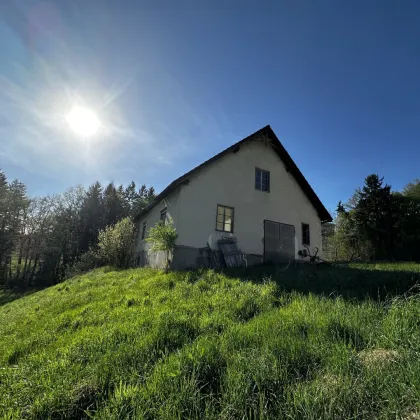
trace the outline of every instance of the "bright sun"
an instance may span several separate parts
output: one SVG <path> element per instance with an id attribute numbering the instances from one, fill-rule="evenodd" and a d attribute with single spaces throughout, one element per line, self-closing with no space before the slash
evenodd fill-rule
<path id="1" fill-rule="evenodd" d="M 85 137 L 89 137 L 95 134 L 98 130 L 100 125 L 100 121 L 94 112 L 86 108 L 75 106 L 70 112 L 67 116 L 66 119 L 73 131 L 80 135 Z"/>

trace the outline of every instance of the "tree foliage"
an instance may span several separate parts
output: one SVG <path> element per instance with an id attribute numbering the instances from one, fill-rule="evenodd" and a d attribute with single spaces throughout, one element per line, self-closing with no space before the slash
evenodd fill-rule
<path id="1" fill-rule="evenodd" d="M 99 254 L 105 263 L 122 268 L 128 267 L 132 258 L 133 252 L 133 248 L 135 237 L 135 228 L 134 224 L 130 218 L 127 217 L 117 222 L 114 226 L 109 226 L 102 231 L 99 232 L 99 238 L 98 242 L 99 250 Z"/>
<path id="2" fill-rule="evenodd" d="M 337 208 L 337 213 L 334 230 L 329 232 L 326 248 L 327 257 L 336 260 L 420 260 L 420 184 L 419 180 L 410 183 L 400 192 L 392 192 L 390 185 L 384 184 L 384 180 L 375 174 L 366 177 L 363 187 L 357 189 L 348 203 L 344 204 L 340 201 Z"/>
<path id="3" fill-rule="evenodd" d="M 97 249 L 99 232 L 127 217 L 133 217 L 154 199 L 154 187 L 147 188 L 144 184 L 138 189 L 133 181 L 127 188 L 111 183 L 104 188 L 99 182 L 95 182 L 86 190 L 80 186 L 70 189 L 59 195 L 43 197 L 29 197 L 25 185 L 17 180 L 8 181 L 5 173 L 0 170 L 0 286 L 25 288 L 30 287 L 42 287 L 58 283 L 74 271 L 75 265 L 86 268 L 90 264 L 98 264 L 98 260 L 91 255 Z"/>

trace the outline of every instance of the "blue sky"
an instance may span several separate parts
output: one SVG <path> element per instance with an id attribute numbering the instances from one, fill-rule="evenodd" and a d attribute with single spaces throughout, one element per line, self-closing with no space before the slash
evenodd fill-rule
<path id="1" fill-rule="evenodd" d="M 328 209 L 334 209 L 339 199 L 347 200 L 368 174 L 378 172 L 397 190 L 419 175 L 420 138 L 420 3 L 405 1 L 258 1 L 131 1 L 79 0 L 55 2 L 6 0 L 0 4 L 0 166 L 10 178 L 16 177 L 25 182 L 31 194 L 57 193 L 75 184 L 88 185 L 96 180 L 126 184 L 132 180 L 154 186 L 159 191 L 182 173 L 269 123 Z M 73 134 L 65 123 L 65 116 L 75 102 L 96 110 L 103 124 L 99 133 L 88 142 Z"/>

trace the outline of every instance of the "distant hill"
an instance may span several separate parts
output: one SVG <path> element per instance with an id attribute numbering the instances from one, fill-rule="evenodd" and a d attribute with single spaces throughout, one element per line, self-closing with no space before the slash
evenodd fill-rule
<path id="1" fill-rule="evenodd" d="M 418 265 L 391 265 L 353 266 L 346 269 L 298 266 L 285 269 L 263 268 L 227 275 L 207 270 L 164 274 L 150 269 L 115 271 L 109 268 L 99 269 L 45 290 L 22 297 L 0 306 L 0 419 L 71 419 L 86 418 L 109 419 L 156 419 L 193 418 L 197 419 L 288 418 L 292 419 L 413 418 L 420 415 L 420 299 L 414 289 L 402 297 L 395 297 L 396 291 L 410 288 L 419 278 Z M 394 294 L 385 299 L 383 293 Z"/>

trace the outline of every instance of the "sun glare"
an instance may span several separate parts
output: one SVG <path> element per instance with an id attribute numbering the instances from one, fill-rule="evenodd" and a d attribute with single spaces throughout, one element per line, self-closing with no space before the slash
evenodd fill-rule
<path id="1" fill-rule="evenodd" d="M 94 112 L 86 108 L 75 106 L 67 116 L 66 119 L 72 130 L 76 133 L 80 135 L 85 137 L 89 137 L 95 134 L 98 130 L 100 125 L 100 121 Z"/>

